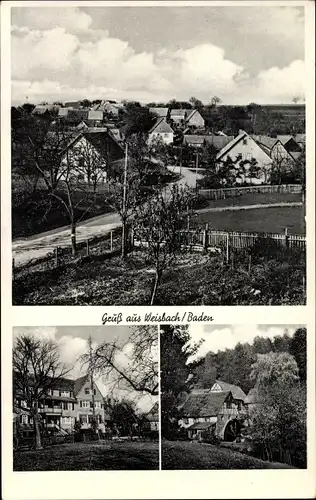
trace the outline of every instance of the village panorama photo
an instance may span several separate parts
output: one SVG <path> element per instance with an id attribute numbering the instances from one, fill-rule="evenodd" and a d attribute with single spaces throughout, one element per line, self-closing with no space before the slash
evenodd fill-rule
<path id="1" fill-rule="evenodd" d="M 306 469 L 307 464 L 306 361 L 306 327 L 302 325 L 201 325 L 194 326 L 163 325 L 160 330 L 162 469 L 191 469 Z"/>
<path id="2" fill-rule="evenodd" d="M 13 471 L 140 470 L 158 470 L 159 464 L 158 327 L 146 327 L 106 326 L 98 327 L 17 327 L 13 329 L 12 375 L 13 383 Z"/>
<path id="3" fill-rule="evenodd" d="M 203 305 L 306 305 L 305 169 L 305 106 L 304 5 L 216 6 L 211 3 L 196 7 L 150 6 L 59 6 L 57 2 L 46 6 L 13 6 L 11 13 L 11 47 L 12 237 L 12 275 L 13 305 L 141 305 L 174 306 Z"/>

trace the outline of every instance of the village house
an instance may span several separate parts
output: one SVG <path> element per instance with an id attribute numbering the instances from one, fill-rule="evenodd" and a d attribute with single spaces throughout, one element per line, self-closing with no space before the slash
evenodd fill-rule
<path id="1" fill-rule="evenodd" d="M 211 389 L 195 389 L 191 391 L 184 403 L 179 407 L 182 417 L 178 420 L 178 424 L 181 429 L 186 431 L 189 439 L 201 439 L 205 433 L 210 435 L 213 433 L 219 439 L 227 441 L 232 441 L 237 438 L 239 425 L 237 417 L 242 406 L 241 394 L 237 394 L 238 399 L 235 398 L 230 390 L 213 390 L 214 385 Z"/>
<path id="2" fill-rule="evenodd" d="M 224 146 L 233 140 L 234 136 L 223 136 L 219 135 L 219 136 L 211 134 L 209 135 L 202 135 L 184 134 L 183 139 L 183 144 L 196 148 L 196 147 L 200 148 L 207 145 L 213 147 L 215 151 L 219 152 Z"/>
<path id="3" fill-rule="evenodd" d="M 174 124 L 178 126 L 187 127 L 195 129 L 204 129 L 205 125 L 205 121 L 198 110 L 194 109 L 172 109 L 170 112 L 170 119 Z"/>
<path id="4" fill-rule="evenodd" d="M 91 385 L 91 380 L 87 375 L 74 380 L 66 378 L 62 378 L 58 380 L 53 384 L 53 388 L 46 391 L 40 399 L 39 407 L 40 423 L 42 431 L 47 434 L 54 434 L 67 435 L 74 431 L 75 421 L 80 422 L 82 431 L 88 431 L 91 427 L 94 414 L 97 422 L 99 431 L 104 433 L 109 417 L 105 414 L 103 397 L 95 380 Z M 24 396 L 13 380 L 13 393 L 14 406 L 13 411 L 15 424 L 19 429 L 20 433 L 25 436 L 33 434 L 33 423 L 31 411 Z"/>
<path id="5" fill-rule="evenodd" d="M 60 107 L 60 106 L 52 104 L 38 104 L 40 105 L 36 105 L 32 112 L 32 115 L 45 118 L 49 118 L 51 116 L 58 114 Z"/>
<path id="6" fill-rule="evenodd" d="M 161 141 L 165 144 L 170 144 L 173 142 L 174 138 L 174 134 L 173 130 L 164 118 L 158 118 L 153 127 L 149 130 L 148 135 L 148 143 L 152 143 L 156 141 Z"/>
<path id="7" fill-rule="evenodd" d="M 102 101 L 94 106 L 93 105 L 92 111 L 100 111 L 104 114 L 116 117 L 118 116 L 119 112 L 123 107 L 122 105 L 113 100 L 102 100 Z"/>
<path id="8" fill-rule="evenodd" d="M 267 152 L 271 159 L 276 162 L 285 166 L 289 164 L 293 163 L 294 158 L 288 150 L 284 146 L 280 139 L 267 136 L 263 135 L 257 135 L 252 137 L 260 146 L 265 152 Z"/>
<path id="9" fill-rule="evenodd" d="M 221 164 L 230 158 L 235 163 L 234 167 L 237 173 L 236 182 L 239 183 L 248 182 L 254 184 L 263 184 L 269 181 L 270 170 L 273 160 L 270 155 L 270 150 L 257 142 L 254 138 L 249 135 L 244 131 L 239 131 L 239 135 L 225 145 L 219 152 L 216 157 L 218 168 L 221 169 Z M 251 164 L 255 159 L 259 172 L 256 177 L 251 177 L 246 171 L 250 169 Z"/>
<path id="10" fill-rule="evenodd" d="M 152 431 L 159 431 L 159 406 L 158 402 L 156 402 L 151 409 L 145 416 L 145 420 L 148 425 L 149 430 Z"/>
<path id="11" fill-rule="evenodd" d="M 110 165 L 124 157 L 124 147 L 107 128 L 97 128 L 95 129 L 84 129 L 69 142 L 61 162 L 64 167 L 64 173 L 60 177 L 61 181 L 70 174 L 75 176 L 81 181 L 89 184 L 96 182 L 106 182 L 108 178 Z"/>

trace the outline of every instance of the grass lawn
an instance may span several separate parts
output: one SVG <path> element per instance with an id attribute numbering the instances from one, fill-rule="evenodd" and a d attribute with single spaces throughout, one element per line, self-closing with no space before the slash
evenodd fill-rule
<path id="1" fill-rule="evenodd" d="M 167 469 L 171 470 L 178 469 L 194 469 L 199 470 L 208 469 L 206 470 L 215 469 L 219 470 L 224 469 L 281 469 L 294 468 L 284 464 L 264 461 L 241 453 L 207 444 L 186 442 L 168 441 L 162 441 L 162 469 Z"/>
<path id="2" fill-rule="evenodd" d="M 305 235 L 305 222 L 303 208 L 298 206 L 293 207 L 260 208 L 248 210 L 239 210 L 216 212 L 203 212 L 198 214 L 198 222 L 202 224 L 209 223 L 209 227 L 216 230 L 250 232 L 284 233 L 286 226 L 290 234 Z M 226 202 L 230 200 L 219 200 Z"/>
<path id="3" fill-rule="evenodd" d="M 276 259 L 268 260 L 263 257 L 253 257 L 251 270 L 249 274 L 247 259 L 242 254 L 238 260 L 236 255 L 233 269 L 225 264 L 224 256 L 196 254 L 183 255 L 173 267 L 165 272 L 156 299 L 156 305 L 296 305 L 303 304 L 305 299 L 303 289 L 305 268 L 304 261 L 295 254 L 283 257 L 281 261 Z M 13 305 L 149 305 L 154 276 L 153 269 L 146 260 L 146 254 L 136 252 L 127 257 L 123 262 L 118 256 L 105 261 L 102 255 L 84 263 L 83 261 L 47 271 L 38 271 L 16 278 L 13 283 Z"/>
<path id="4" fill-rule="evenodd" d="M 159 442 L 131 442 L 119 443 L 103 441 L 99 443 L 80 443 L 56 445 L 39 451 L 22 451 L 14 453 L 13 468 L 14 471 L 45 471 L 66 470 L 70 471 L 79 470 L 155 470 L 159 468 Z"/>
<path id="5" fill-rule="evenodd" d="M 223 199 L 217 200 L 210 200 L 207 204 L 211 207 L 239 206 L 262 204 L 286 203 L 297 202 L 301 202 L 301 194 L 293 193 L 286 193 L 282 194 L 274 193 L 249 193 L 243 195 L 230 198 Z"/>

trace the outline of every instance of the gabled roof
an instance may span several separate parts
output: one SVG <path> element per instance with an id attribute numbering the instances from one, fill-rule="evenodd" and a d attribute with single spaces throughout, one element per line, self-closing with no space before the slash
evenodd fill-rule
<path id="1" fill-rule="evenodd" d="M 88 377 L 89 376 L 85 375 L 79 378 L 74 381 L 74 393 L 76 397 L 78 393 L 79 393 L 81 389 L 86 382 Z"/>
<path id="2" fill-rule="evenodd" d="M 258 144 L 263 146 L 266 150 L 271 151 L 271 150 L 279 140 L 278 138 L 273 138 L 268 136 L 262 135 L 255 135 L 251 136 Z"/>
<path id="3" fill-rule="evenodd" d="M 215 383 L 219 385 L 222 389 L 224 391 L 230 391 L 232 394 L 234 398 L 234 399 L 245 400 L 246 396 L 246 395 L 242 389 L 239 386 L 232 384 L 227 383 L 220 380 L 216 380 Z"/>
<path id="4" fill-rule="evenodd" d="M 167 117 L 169 111 L 167 107 L 150 107 L 149 110 L 150 113 L 155 114 L 160 117 Z"/>
<path id="5" fill-rule="evenodd" d="M 217 160 L 218 160 L 223 156 L 229 152 L 235 145 L 245 137 L 249 135 L 245 132 L 242 132 L 232 140 L 225 145 L 220 151 L 217 155 Z"/>
<path id="6" fill-rule="evenodd" d="M 154 422 L 157 421 L 159 421 L 159 406 L 158 402 L 156 402 L 151 409 L 146 415 L 146 420 Z"/>
<path id="7" fill-rule="evenodd" d="M 196 109 L 191 109 L 193 110 L 187 110 L 186 122 L 187 121 L 188 121 L 195 115 L 193 114 L 199 113 L 199 115 L 203 118 L 200 112 Z"/>
<path id="8" fill-rule="evenodd" d="M 284 145 L 292 139 L 293 141 L 294 139 L 292 135 L 277 135 L 277 139 L 281 141 L 280 142 Z"/>
<path id="9" fill-rule="evenodd" d="M 160 118 L 159 117 L 153 126 L 149 131 L 148 133 L 150 134 L 154 132 L 167 133 L 173 133 L 173 130 L 163 117 Z"/>
<path id="10" fill-rule="evenodd" d="M 192 391 L 184 403 L 181 408 L 181 413 L 186 417 L 206 417 L 217 416 L 223 404 L 231 392 L 229 391 L 212 392 L 210 389 L 206 390 Z"/>

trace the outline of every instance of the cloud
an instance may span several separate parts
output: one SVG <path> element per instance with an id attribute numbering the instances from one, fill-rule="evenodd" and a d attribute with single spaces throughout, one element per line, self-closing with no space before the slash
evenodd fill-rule
<path id="1" fill-rule="evenodd" d="M 36 11 L 34 8 L 12 8 L 11 13 L 11 19 L 12 25 L 19 27 L 27 27 L 33 30 L 52 30 L 56 28 L 65 28 L 70 33 L 75 33 L 84 31 L 90 28 L 92 21 L 91 16 L 82 11 L 78 8 L 42 7 L 36 7 Z"/>
<path id="2" fill-rule="evenodd" d="M 267 338 L 273 338 L 278 335 L 283 335 L 285 330 L 284 325 L 254 325 L 248 324 L 246 325 L 226 325 L 214 327 L 210 327 L 202 325 L 194 325 L 194 327 L 190 327 L 190 334 L 193 342 L 198 342 L 201 338 L 205 339 L 203 343 L 196 354 L 189 360 L 191 361 L 200 357 L 204 357 L 209 351 L 218 352 L 219 350 L 232 349 L 238 342 L 243 343 L 247 342 L 251 344 L 256 336 Z M 298 325 L 292 325 L 286 327 L 289 335 L 293 335 Z"/>
<path id="3" fill-rule="evenodd" d="M 173 50 L 159 47 L 156 52 L 136 51 L 127 41 L 110 36 L 106 30 L 91 30 L 92 17 L 77 9 L 43 8 L 36 17 L 33 10 L 19 9 L 12 17 L 12 101 L 24 101 L 26 96 L 32 101 L 36 102 L 45 99 L 52 101 L 58 99 L 112 97 L 118 99 L 135 99 L 145 102 L 149 100 L 168 100 L 172 98 L 187 99 L 193 94 L 205 102 L 209 102 L 212 95 L 218 95 L 226 103 L 270 102 L 291 102 L 294 95 L 304 95 L 304 62 L 299 60 L 294 61 L 287 67 L 281 68 L 275 67 L 260 72 L 254 77 L 250 77 L 242 66 L 227 58 L 224 49 L 209 43 L 200 44 L 184 49 Z M 290 19 L 296 19 L 297 13 L 290 13 Z"/>

